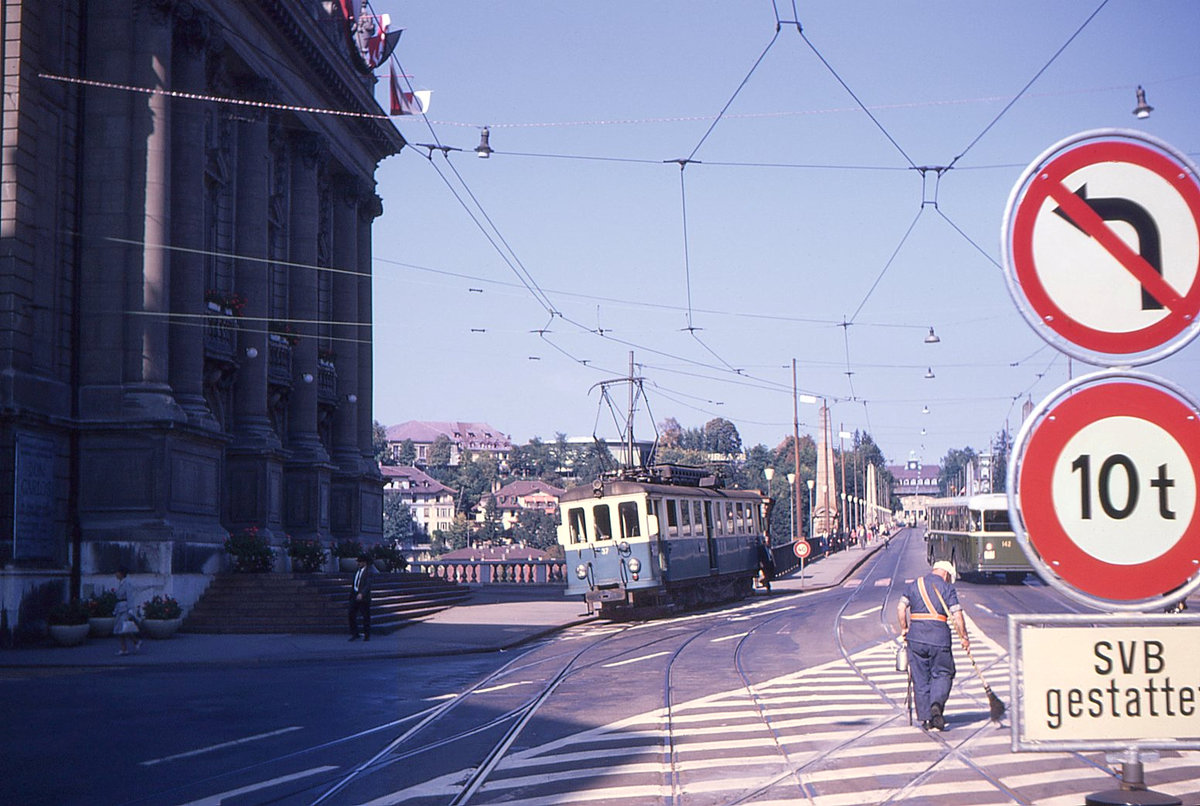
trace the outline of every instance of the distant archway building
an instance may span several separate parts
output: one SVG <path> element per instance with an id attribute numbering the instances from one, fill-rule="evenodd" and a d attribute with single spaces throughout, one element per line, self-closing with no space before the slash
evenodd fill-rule
<path id="1" fill-rule="evenodd" d="M 3 147 L 0 175 L 0 551 L 2 604 L 10 627 L 39 618 L 46 604 L 128 565 L 143 583 L 189 602 L 223 562 L 220 548 L 228 532 L 255 526 L 272 536 L 378 539 L 381 534 L 381 481 L 372 445 L 371 224 L 382 211 L 373 176 L 379 162 L 405 144 L 373 98 L 374 77 L 356 64 L 338 4 L 313 0 L 65 0 L 48 3 L 3 0 Z"/>

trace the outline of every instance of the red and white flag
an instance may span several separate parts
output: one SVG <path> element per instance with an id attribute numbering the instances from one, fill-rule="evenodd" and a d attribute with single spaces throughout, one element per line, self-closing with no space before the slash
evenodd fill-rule
<path id="1" fill-rule="evenodd" d="M 407 115 L 417 115 L 427 113 L 430 105 L 431 91 L 402 92 L 394 66 L 390 70 L 390 114 L 394 116 Z"/>

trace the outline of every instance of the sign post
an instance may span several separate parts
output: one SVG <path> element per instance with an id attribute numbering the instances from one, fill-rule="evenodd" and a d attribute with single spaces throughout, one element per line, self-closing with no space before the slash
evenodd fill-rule
<path id="1" fill-rule="evenodd" d="M 800 582 L 802 588 L 803 586 L 804 561 L 811 554 L 811 544 L 807 541 L 802 539 L 793 544 L 793 551 L 795 555 L 799 560 Z"/>
<path id="2" fill-rule="evenodd" d="M 1128 367 L 1157 361 L 1179 350 L 1200 333 L 1200 170 L 1181 151 L 1136 131 L 1109 130 L 1082 133 L 1055 144 L 1025 170 L 1009 197 L 1002 230 L 1005 276 L 1015 304 L 1036 333 L 1061 352 L 1099 366 Z M 1145 611 L 1179 603 L 1200 585 L 1200 407 L 1182 391 L 1161 379 L 1116 369 L 1087 375 L 1052 392 L 1023 423 L 1008 470 L 1009 519 L 1025 553 L 1041 578 L 1070 598 L 1106 611 Z M 1009 616 L 1012 688 L 1017 700 L 1012 749 L 1123 749 L 1121 789 L 1093 794 L 1085 800 L 1091 806 L 1134 803 L 1179 806 L 1179 799 L 1145 789 L 1140 752 L 1146 748 L 1200 749 L 1200 691 L 1190 683 L 1200 663 L 1200 618 L 1143 614 L 1101 616 Z"/>

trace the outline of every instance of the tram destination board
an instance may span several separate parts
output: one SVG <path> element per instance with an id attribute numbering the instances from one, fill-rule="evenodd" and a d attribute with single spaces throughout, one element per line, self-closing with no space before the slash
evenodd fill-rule
<path id="1" fill-rule="evenodd" d="M 1070 615 L 1013 615 L 1009 617 L 1009 642 L 1013 652 L 1012 687 L 1016 699 L 1011 744 L 1015 751 L 1147 748 L 1200 749 L 1200 617 L 1163 615 Z"/>

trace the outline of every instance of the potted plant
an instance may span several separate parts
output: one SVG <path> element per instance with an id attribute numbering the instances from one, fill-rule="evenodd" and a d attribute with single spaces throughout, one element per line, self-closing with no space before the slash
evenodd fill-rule
<path id="1" fill-rule="evenodd" d="M 402 571 L 406 568 L 407 562 L 400 550 L 391 544 L 382 543 L 372 546 L 370 553 L 376 569 L 382 572 Z"/>
<path id="2" fill-rule="evenodd" d="M 89 633 L 88 612 L 83 603 L 77 600 L 60 603 L 52 607 L 48 615 L 48 627 L 51 638 L 61 646 L 73 646 L 81 644 L 85 641 Z"/>
<path id="3" fill-rule="evenodd" d="M 97 594 L 93 594 L 85 603 L 88 613 L 89 633 L 91 637 L 104 637 L 112 634 L 115 622 L 115 610 L 117 602 L 117 596 L 115 591 L 110 589 Z"/>
<path id="4" fill-rule="evenodd" d="M 261 533 L 257 527 L 251 526 L 229 536 L 224 545 L 225 550 L 234 560 L 234 573 L 265 573 L 271 570 L 274 559 L 274 552 L 266 536 Z"/>
<path id="5" fill-rule="evenodd" d="M 168 638 L 176 632 L 182 624 L 182 609 L 177 600 L 168 595 L 158 594 L 140 606 L 139 628 L 147 637 L 155 639 L 163 639 Z"/>
<path id="6" fill-rule="evenodd" d="M 328 556 L 327 552 L 323 549 L 319 540 L 299 538 L 295 539 L 288 537 L 284 544 L 285 549 L 292 560 L 293 571 L 301 573 L 313 573 L 321 570 Z"/>
<path id="7" fill-rule="evenodd" d="M 331 544 L 331 555 L 339 560 L 339 569 L 344 572 L 350 572 L 356 570 L 356 559 L 364 553 L 362 544 L 358 540 L 350 539 L 342 539 Z"/>

